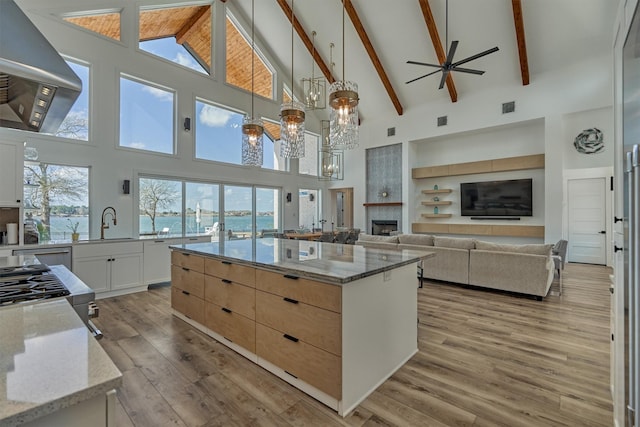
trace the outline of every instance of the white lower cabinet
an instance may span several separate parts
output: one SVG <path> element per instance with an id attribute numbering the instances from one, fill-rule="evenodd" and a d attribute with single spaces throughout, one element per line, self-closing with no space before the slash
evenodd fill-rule
<path id="1" fill-rule="evenodd" d="M 211 242 L 211 236 L 193 236 L 184 238 L 172 238 L 148 240 L 143 241 L 144 249 L 144 283 L 147 285 L 171 281 L 171 254 L 169 246 L 174 245 L 208 242 Z"/>
<path id="2" fill-rule="evenodd" d="M 141 242 L 82 244 L 73 247 L 73 272 L 83 281 L 95 291 L 98 298 L 142 290 L 146 288 L 143 278 L 143 246 Z"/>

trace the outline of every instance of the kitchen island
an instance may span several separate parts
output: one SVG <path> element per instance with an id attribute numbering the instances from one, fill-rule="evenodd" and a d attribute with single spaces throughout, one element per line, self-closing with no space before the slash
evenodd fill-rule
<path id="1" fill-rule="evenodd" d="M 433 255 L 429 252 L 415 251 L 393 251 L 327 243 L 268 238 L 226 241 L 223 246 L 217 243 L 172 245 L 172 306 L 177 316 L 345 416 L 417 352 L 417 294 L 416 263 Z"/>

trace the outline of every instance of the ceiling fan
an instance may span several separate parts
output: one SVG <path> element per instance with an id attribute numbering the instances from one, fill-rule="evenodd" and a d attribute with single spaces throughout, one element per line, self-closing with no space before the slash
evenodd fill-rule
<path id="1" fill-rule="evenodd" d="M 446 80 L 449 73 L 453 71 L 479 75 L 483 75 L 485 71 L 461 67 L 459 66 L 495 52 L 499 50 L 497 46 L 453 63 L 454 56 L 459 42 L 458 40 L 452 41 L 444 63 L 442 64 L 435 64 L 413 61 L 407 61 L 408 64 L 412 64 L 438 68 L 438 70 L 431 72 L 408 81 L 404 84 L 408 84 L 437 73 L 442 72 L 442 76 L 440 82 L 439 89 L 443 88 Z M 446 44 L 448 44 L 448 0 L 446 2 Z"/>

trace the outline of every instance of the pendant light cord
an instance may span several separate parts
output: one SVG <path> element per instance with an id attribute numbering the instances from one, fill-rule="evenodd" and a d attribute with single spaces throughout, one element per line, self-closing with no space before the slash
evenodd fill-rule
<path id="1" fill-rule="evenodd" d="M 291 69 L 291 102 L 293 102 L 294 98 L 293 94 L 294 90 L 293 83 L 294 85 L 294 51 L 293 53 L 294 45 L 294 18 L 295 20 L 294 11 L 294 0 L 292 0 L 291 3 L 291 56 L 292 60 Z"/>
<path id="2" fill-rule="evenodd" d="M 255 22 L 254 13 L 254 0 L 252 0 L 252 8 L 251 15 L 252 13 L 251 36 L 252 57 L 251 64 L 251 119 L 254 120 L 254 61 L 255 57 L 254 32 L 254 20 Z"/>
<path id="3" fill-rule="evenodd" d="M 342 36 L 343 40 L 342 61 L 342 75 L 343 73 L 342 79 L 346 81 L 345 72 L 345 6 L 345 2 L 349 0 L 342 0 L 343 5 L 342 22 Z"/>

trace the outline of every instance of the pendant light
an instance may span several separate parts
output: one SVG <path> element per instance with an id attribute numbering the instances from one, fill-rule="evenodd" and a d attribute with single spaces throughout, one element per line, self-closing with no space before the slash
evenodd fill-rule
<path id="1" fill-rule="evenodd" d="M 358 112 L 358 104 L 359 100 L 357 83 L 345 80 L 345 2 L 351 0 L 342 0 L 343 5 L 342 18 L 342 33 L 343 41 L 342 58 L 342 77 L 344 80 L 334 82 L 330 87 L 329 103 L 331 107 L 330 118 L 330 143 L 332 147 L 337 148 L 351 149 L 358 146 L 359 121 Z"/>
<path id="2" fill-rule="evenodd" d="M 280 139 L 280 155 L 284 158 L 301 158 L 305 156 L 305 113 L 304 104 L 294 100 L 293 92 L 294 90 L 294 54 L 293 50 L 294 32 L 294 0 L 291 0 L 291 88 L 292 94 L 290 102 L 286 102 L 281 105 L 280 115 L 281 119 Z"/>
<path id="3" fill-rule="evenodd" d="M 252 52 L 251 65 L 251 117 L 244 116 L 242 127 L 242 165 L 262 166 L 263 162 L 263 142 L 264 126 L 262 120 L 254 118 L 254 60 L 255 54 L 254 31 L 254 0 L 252 0 L 251 7 L 252 7 L 251 37 L 251 48 Z"/>
<path id="4" fill-rule="evenodd" d="M 311 78 L 302 78 L 303 91 L 305 98 L 305 106 L 307 110 L 315 110 L 324 109 L 326 106 L 326 80 L 320 76 L 316 77 L 314 72 L 315 60 L 315 39 L 316 33 L 315 29 L 312 33 L 312 61 Z"/>

